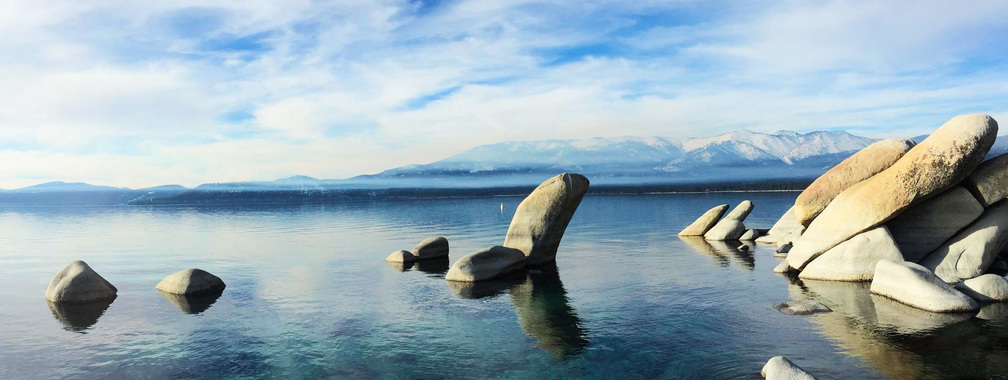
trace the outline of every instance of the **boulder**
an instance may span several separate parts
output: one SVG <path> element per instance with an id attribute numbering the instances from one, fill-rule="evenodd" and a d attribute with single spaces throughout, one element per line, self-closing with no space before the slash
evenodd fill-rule
<path id="1" fill-rule="evenodd" d="M 726 204 L 722 204 L 714 207 L 708 210 L 692 223 L 681 231 L 677 236 L 701 236 L 717 223 L 720 218 L 721 218 L 730 206 Z"/>
<path id="2" fill-rule="evenodd" d="M 920 261 L 923 266 L 933 271 L 939 277 L 949 283 L 955 283 L 965 279 L 976 277 L 984 273 L 1008 242 L 1008 201 L 1003 201 L 991 206 L 975 221 L 950 239 L 944 244 Z"/>
<path id="3" fill-rule="evenodd" d="M 796 240 L 788 256 L 789 265 L 799 270 L 818 255 L 857 234 L 882 224 L 911 206 L 945 190 L 958 183 L 981 162 L 993 143 L 997 132 L 997 123 L 987 115 L 972 114 L 958 116 L 947 122 L 919 144 L 913 147 L 894 164 L 881 172 L 844 190 L 814 219 L 804 233 Z"/>
<path id="4" fill-rule="evenodd" d="M 924 310 L 941 313 L 954 312 L 966 312 L 978 310 L 979 306 L 974 300 L 955 290 L 923 266 L 913 263 L 888 260 L 882 260 L 877 263 L 874 278 L 870 287 L 870 292 Z"/>
<path id="5" fill-rule="evenodd" d="M 449 244 L 446 238 L 439 236 L 435 236 L 433 237 L 428 237 L 417 245 L 411 252 L 414 257 L 418 260 L 439 259 L 449 257 Z"/>
<path id="6" fill-rule="evenodd" d="M 911 140 L 887 139 L 872 144 L 855 153 L 835 166 L 819 177 L 802 192 L 797 198 L 793 209 L 795 220 L 802 225 L 809 225 L 814 218 L 825 209 L 830 202 L 841 193 L 852 186 L 890 167 L 915 145 Z"/>
<path id="7" fill-rule="evenodd" d="M 580 174 L 564 173 L 546 180 L 519 204 L 507 232 L 504 247 L 515 248 L 525 253 L 530 264 L 546 263 L 555 261 L 555 255 L 566 228 L 589 186 L 589 180 Z"/>
<path id="8" fill-rule="evenodd" d="M 789 252 L 793 245 L 791 242 L 786 242 L 788 243 L 783 244 L 777 248 L 776 253 L 781 253 L 785 254 Z"/>
<path id="9" fill-rule="evenodd" d="M 752 201 L 746 200 L 738 205 L 727 215 L 704 234 L 705 240 L 737 240 L 745 233 L 746 229 L 742 223 L 752 210 L 753 206 Z"/>
<path id="10" fill-rule="evenodd" d="M 993 204 L 1008 197 L 1008 154 L 1003 154 L 985 161 L 978 166 L 962 183 L 979 201 L 984 207 L 988 207 Z"/>
<path id="11" fill-rule="evenodd" d="M 83 261 L 78 260 L 70 263 L 57 273 L 51 281 L 45 294 L 46 299 L 55 303 L 80 303 L 98 301 L 111 300 L 117 297 L 117 289 L 96 272 Z"/>
<path id="12" fill-rule="evenodd" d="M 218 293 L 224 290 L 225 284 L 220 278 L 208 272 L 198 269 L 187 269 L 176 272 L 164 278 L 161 282 L 156 285 L 156 289 L 172 294 L 185 295 L 192 295 Z"/>
<path id="13" fill-rule="evenodd" d="M 752 241 L 759 237 L 759 233 L 754 229 L 748 229 L 739 239 L 739 240 L 748 241 Z"/>
<path id="14" fill-rule="evenodd" d="M 769 230 L 766 235 L 757 238 L 756 242 L 764 243 L 779 244 L 783 242 L 789 242 L 797 238 L 804 230 L 806 227 L 798 222 L 794 215 L 794 206 L 791 206 L 782 216 Z"/>
<path id="15" fill-rule="evenodd" d="M 775 356 L 768 361 L 761 370 L 761 375 L 767 380 L 815 380 L 815 378 L 786 358 L 782 356 Z"/>
<path id="16" fill-rule="evenodd" d="M 517 249 L 500 246 L 493 246 L 463 256 L 450 267 L 445 278 L 449 281 L 468 282 L 473 282 L 491 280 L 523 269 L 527 263 L 525 253 Z"/>
<path id="17" fill-rule="evenodd" d="M 826 305 L 818 301 L 805 299 L 807 300 L 792 301 L 775 304 L 773 307 L 782 313 L 790 315 L 807 315 L 825 312 L 832 312 L 832 310 Z"/>
<path id="18" fill-rule="evenodd" d="M 850 239 L 828 250 L 808 264 L 799 274 L 799 278 L 805 279 L 841 281 L 870 281 L 874 274 L 876 264 L 881 260 L 890 260 L 903 261 L 901 253 L 886 227 L 880 226 L 856 235 Z"/>
<path id="19" fill-rule="evenodd" d="M 793 270 L 789 265 L 786 259 L 776 266 L 773 270 L 774 273 L 785 273 L 789 272 Z"/>
<path id="20" fill-rule="evenodd" d="M 986 274 L 975 278 L 965 280 L 956 286 L 956 289 L 978 301 L 983 302 L 1001 302 L 1008 301 L 1008 281 L 1004 277 L 993 274 Z"/>
<path id="21" fill-rule="evenodd" d="M 416 261 L 418 259 L 410 251 L 402 250 L 397 251 L 393 252 L 387 257 L 385 261 L 391 263 L 408 263 Z"/>
<path id="22" fill-rule="evenodd" d="M 984 208 L 970 192 L 963 187 L 955 186 L 947 191 L 913 206 L 886 223 L 892 237 L 906 261 L 918 262 L 945 242 L 951 237 L 978 218 L 983 213 Z"/>

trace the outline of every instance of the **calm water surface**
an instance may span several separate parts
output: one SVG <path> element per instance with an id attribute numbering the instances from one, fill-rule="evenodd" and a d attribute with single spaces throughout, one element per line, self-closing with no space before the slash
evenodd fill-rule
<path id="1" fill-rule="evenodd" d="M 737 245 L 678 239 L 674 234 L 712 205 L 752 199 L 756 206 L 746 225 L 768 228 L 796 197 L 796 193 L 587 196 L 564 236 L 555 268 L 542 268 L 474 288 L 444 282 L 448 261 L 397 268 L 382 261 L 393 250 L 410 249 L 427 235 L 445 235 L 451 242 L 451 260 L 485 246 L 501 244 L 519 197 L 391 201 L 302 206 L 54 208 L 0 208 L 0 378 L 160 378 L 549 379 L 760 378 L 759 369 L 773 355 L 785 355 L 820 378 L 996 378 L 1008 373 L 1008 307 L 989 305 L 978 315 L 933 315 L 869 295 L 866 285 L 804 281 L 774 275 L 773 246 L 759 245 L 746 254 L 735 250 Z M 113 303 L 72 308 L 51 307 L 43 296 L 49 281 L 58 270 L 74 259 L 82 259 L 120 289 Z M 223 278 L 228 288 L 216 299 L 176 299 L 163 296 L 153 288 L 167 274 L 189 267 L 203 268 Z M 773 303 L 815 297 L 836 311 L 812 316 L 785 316 L 772 308 Z"/>

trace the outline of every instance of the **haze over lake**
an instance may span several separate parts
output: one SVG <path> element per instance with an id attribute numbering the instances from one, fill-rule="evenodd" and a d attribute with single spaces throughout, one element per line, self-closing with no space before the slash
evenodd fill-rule
<path id="1" fill-rule="evenodd" d="M 29 207 L 0 209 L 0 264 L 6 269 L 0 283 L 0 378 L 114 377 L 141 378 L 469 378 L 522 379 L 530 378 L 639 379 L 666 378 L 759 378 L 759 369 L 771 355 L 785 355 L 819 378 L 924 378 L 981 377 L 1008 371 L 1008 324 L 1004 320 L 913 318 L 912 309 L 870 298 L 866 286 L 793 280 L 773 274 L 772 245 L 758 245 L 746 254 L 733 246 L 678 238 L 674 234 L 712 205 L 751 199 L 756 205 L 746 224 L 767 229 L 793 202 L 797 192 L 645 195 L 587 195 L 573 218 L 558 252 L 556 269 L 539 268 L 509 279 L 469 288 L 443 280 L 449 262 L 421 263 L 403 268 L 382 261 L 393 250 L 408 249 L 429 235 L 444 235 L 451 243 L 451 260 L 480 248 L 501 243 L 520 196 L 337 203 L 318 205 L 200 207 Z M 53 273 L 74 259 L 82 259 L 119 288 L 119 296 L 104 311 L 51 308 L 42 296 Z M 228 285 L 221 298 L 188 303 L 170 300 L 153 289 L 163 276 L 187 267 L 200 267 L 220 276 Z M 774 303 L 813 296 L 836 311 L 812 316 L 787 316 L 771 308 Z"/>

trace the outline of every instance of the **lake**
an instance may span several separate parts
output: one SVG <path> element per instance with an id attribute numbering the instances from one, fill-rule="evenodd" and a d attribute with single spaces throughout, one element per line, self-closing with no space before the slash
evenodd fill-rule
<path id="1" fill-rule="evenodd" d="M 383 262 L 391 251 L 411 248 L 427 236 L 442 235 L 450 240 L 452 260 L 483 247 L 501 244 L 519 197 L 401 200 L 289 206 L 154 207 L 50 207 L 0 208 L 0 378 L 141 378 L 594 379 L 760 378 L 759 371 L 770 357 L 783 354 L 818 378 L 905 378 L 1004 377 L 1008 370 L 1008 308 L 991 304 L 976 315 L 927 314 L 868 293 L 866 284 L 801 281 L 772 273 L 774 246 L 759 245 L 744 254 L 731 245 L 679 239 L 676 233 L 713 205 L 751 199 L 756 207 L 745 224 L 766 229 L 791 205 L 797 192 L 697 194 L 587 195 L 571 222 L 557 255 L 557 264 L 478 286 L 460 286 L 443 280 L 450 262 L 426 262 L 402 268 Z M 83 307 L 52 307 L 43 297 L 50 280 L 67 262 L 81 258 L 120 290 L 114 302 Z M 153 288 L 167 274 L 193 266 L 221 276 L 228 286 L 217 299 L 172 299 Z M 808 316 L 784 315 L 771 307 L 775 303 L 806 298 L 819 299 L 835 312 Z"/>

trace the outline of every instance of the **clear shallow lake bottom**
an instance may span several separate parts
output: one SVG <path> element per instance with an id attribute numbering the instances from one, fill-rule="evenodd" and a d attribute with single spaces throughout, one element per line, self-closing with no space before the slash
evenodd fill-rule
<path id="1" fill-rule="evenodd" d="M 711 206 L 751 199 L 756 207 L 745 224 L 766 229 L 791 205 L 797 192 L 603 196 L 587 195 L 574 217 L 561 244 L 556 264 L 478 286 L 462 286 L 444 281 L 449 262 L 424 262 L 402 268 L 383 262 L 393 250 L 410 249 L 426 236 L 443 235 L 451 242 L 451 260 L 483 247 L 501 244 L 519 197 L 382 201 L 300 206 L 0 208 L 0 378 L 214 378 L 493 379 L 603 379 L 760 378 L 760 368 L 772 355 L 786 356 L 819 378 L 1004 378 L 1008 372 L 1008 306 L 989 305 L 977 315 L 926 314 L 868 293 L 867 284 L 800 281 L 771 273 L 779 261 L 768 244 L 741 253 L 735 245 L 676 238 L 678 231 Z M 81 258 L 120 289 L 113 303 L 73 307 L 51 306 L 43 297 L 50 279 L 67 263 Z M 193 266 L 219 275 L 228 284 L 220 298 L 185 299 L 164 296 L 153 288 L 167 274 Z M 814 298 L 828 304 L 835 312 L 808 316 L 785 315 L 772 308 L 776 302 Z"/>

